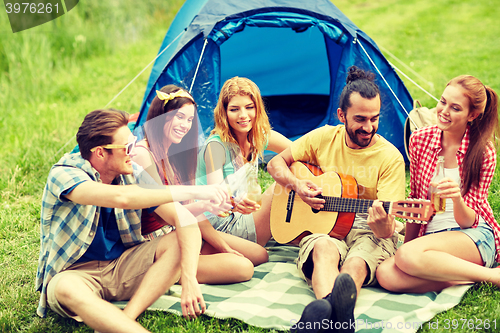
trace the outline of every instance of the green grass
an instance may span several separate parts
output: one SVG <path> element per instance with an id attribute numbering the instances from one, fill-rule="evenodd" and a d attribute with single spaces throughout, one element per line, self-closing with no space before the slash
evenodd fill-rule
<path id="1" fill-rule="evenodd" d="M 68 151 L 75 143 L 73 137 L 85 114 L 94 109 L 103 107 L 141 70 L 154 58 L 170 22 L 182 4 L 181 0 L 151 0 L 147 1 L 117 0 L 99 1 L 81 1 L 74 10 L 52 22 L 26 31 L 12 34 L 6 14 L 0 10 L 0 151 L 0 313 L 0 332 L 93 332 L 85 325 L 63 319 L 50 312 L 47 318 L 41 320 L 35 313 L 39 294 L 33 290 L 39 247 L 40 198 L 49 168 L 61 156 L 56 154 L 65 144 L 70 143 L 61 151 Z M 500 10 L 493 0 L 464 1 L 460 0 L 381 0 L 377 1 L 339 0 L 334 3 L 356 24 L 382 47 L 396 56 L 424 78 L 419 80 L 392 58 L 387 58 L 438 98 L 448 79 L 468 72 L 500 92 L 499 24 Z M 155 332 L 231 332 L 235 331 L 268 332 L 234 320 L 219 320 L 206 317 L 190 322 L 171 314 L 148 311 L 139 317 L 140 324 Z M 499 311 L 500 295 L 499 289 L 479 283 L 468 292 L 460 304 L 432 319 L 442 321 L 464 318 L 494 319 Z M 134 113 L 139 109 L 149 72 L 145 71 L 111 106 Z M 494 210 L 496 218 L 500 220 L 500 176 L 498 168 L 490 192 L 489 201 Z M 413 97 L 422 101 L 423 105 L 433 107 L 435 102 L 412 84 L 404 80 Z M 264 171 L 260 171 L 261 185 L 265 189 L 273 181 Z M 448 330 L 432 330 L 424 325 L 422 332 L 443 332 Z M 457 329 L 462 332 L 471 330 Z"/>

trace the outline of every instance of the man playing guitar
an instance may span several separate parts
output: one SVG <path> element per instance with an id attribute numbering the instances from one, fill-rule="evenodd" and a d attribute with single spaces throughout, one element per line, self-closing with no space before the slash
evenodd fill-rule
<path id="1" fill-rule="evenodd" d="M 319 330 L 327 324 L 329 328 L 344 332 L 355 332 L 355 322 L 353 312 L 357 296 L 362 286 L 370 286 L 376 283 L 375 270 L 382 261 L 395 253 L 397 241 L 396 223 L 393 215 L 387 214 L 379 200 L 403 200 L 405 195 L 405 170 L 403 157 L 393 145 L 376 133 L 379 121 L 381 101 L 380 92 L 374 81 L 375 75 L 353 66 L 349 69 L 345 86 L 342 92 L 337 113 L 339 119 L 344 125 L 321 127 L 303 136 L 269 162 L 268 171 L 280 185 L 293 189 L 300 198 L 314 209 L 322 209 L 326 201 L 318 196 L 322 193 L 322 189 L 310 180 L 297 178 L 288 168 L 296 161 L 308 162 L 317 166 L 324 172 L 334 171 L 354 177 L 358 184 L 359 198 L 375 200 L 367 214 L 357 214 L 352 228 L 344 239 L 340 240 L 325 234 L 311 234 L 301 238 L 299 256 L 297 264 L 300 272 L 303 277 L 313 289 L 317 299 L 306 307 L 299 322 L 292 326 L 292 331 L 298 332 Z"/>

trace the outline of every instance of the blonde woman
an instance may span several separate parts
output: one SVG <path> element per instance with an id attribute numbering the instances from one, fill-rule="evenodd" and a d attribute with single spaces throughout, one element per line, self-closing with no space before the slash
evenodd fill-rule
<path id="1" fill-rule="evenodd" d="M 259 89 L 256 84 L 247 78 L 233 77 L 225 82 L 221 90 L 217 105 L 214 111 L 215 126 L 201 151 L 198 159 L 197 184 L 218 184 L 222 183 L 246 163 L 252 163 L 256 167 L 258 159 L 266 149 L 279 153 L 290 145 L 291 141 L 279 133 L 272 130 L 269 121 Z M 251 200 L 247 196 L 234 203 L 234 207 L 226 217 L 210 215 L 209 220 L 215 229 L 227 233 L 250 240 L 264 246 L 271 237 L 269 222 L 273 185 L 263 194 L 261 204 Z"/>
<path id="2" fill-rule="evenodd" d="M 152 101 L 144 128 L 145 138 L 137 143 L 132 157 L 134 161 L 143 167 L 159 184 L 169 185 L 193 185 L 196 168 L 198 129 L 196 104 L 192 96 L 186 91 L 174 85 L 168 85 L 157 91 L 157 95 Z M 198 217 L 200 229 L 205 242 L 202 247 L 198 266 L 197 277 L 199 283 L 220 284 L 242 282 L 250 279 L 253 274 L 253 266 L 268 261 L 267 251 L 262 247 L 248 241 L 216 231 L 204 217 L 203 212 L 212 209 L 208 202 L 198 201 L 182 203 L 193 215 Z M 169 232 L 168 222 L 163 220 L 157 215 L 143 209 L 142 218 L 142 232 L 145 238 L 152 239 Z"/>

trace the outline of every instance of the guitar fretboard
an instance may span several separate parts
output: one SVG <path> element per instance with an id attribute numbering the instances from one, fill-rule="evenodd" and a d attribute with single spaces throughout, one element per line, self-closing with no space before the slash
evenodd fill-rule
<path id="1" fill-rule="evenodd" d="M 342 212 L 361 213 L 368 213 L 368 209 L 373 205 L 374 200 L 363 199 L 347 198 L 342 198 L 330 196 L 318 196 L 325 200 L 324 206 L 320 211 Z M 382 202 L 385 212 L 389 213 L 390 206 L 391 202 L 386 202 Z"/>

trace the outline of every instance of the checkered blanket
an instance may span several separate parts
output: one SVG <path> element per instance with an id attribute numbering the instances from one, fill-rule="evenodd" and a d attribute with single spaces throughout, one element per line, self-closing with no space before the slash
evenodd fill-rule
<path id="1" fill-rule="evenodd" d="M 255 267 L 254 277 L 249 281 L 242 283 L 227 285 L 202 285 L 201 288 L 207 307 L 206 315 L 221 319 L 236 318 L 254 326 L 283 330 L 287 330 L 298 321 L 305 306 L 315 299 L 312 289 L 300 278 L 294 261 L 298 254 L 298 247 L 276 245 L 268 248 L 270 262 Z M 439 293 L 430 292 L 423 294 L 391 294 L 380 288 L 363 288 L 358 298 L 354 312 L 356 319 L 356 332 L 370 333 L 377 332 L 416 332 L 421 326 L 425 327 L 432 323 L 432 318 L 437 314 L 453 307 L 459 303 L 462 297 L 471 285 L 448 288 Z M 175 284 L 169 291 L 152 305 L 149 309 L 167 311 L 181 315 L 180 298 L 181 286 Z M 118 306 L 122 307 L 127 303 L 117 302 Z"/>

